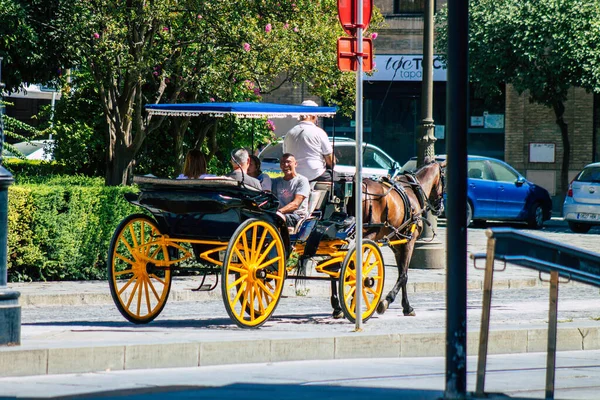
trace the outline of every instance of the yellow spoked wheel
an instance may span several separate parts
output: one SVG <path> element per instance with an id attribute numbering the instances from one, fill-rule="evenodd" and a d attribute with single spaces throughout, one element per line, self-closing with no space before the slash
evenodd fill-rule
<path id="1" fill-rule="evenodd" d="M 228 314 L 239 327 L 246 328 L 256 328 L 265 323 L 272 314 L 278 303 L 283 288 L 285 276 L 285 253 L 283 242 L 277 229 L 268 222 L 250 218 L 239 226 L 230 240 L 223 263 L 222 278 L 221 282 L 223 300 Z"/>
<path id="2" fill-rule="evenodd" d="M 144 214 L 134 214 L 124 219 L 117 228 L 110 243 L 108 262 L 108 278 L 112 297 L 118 309 L 125 318 L 134 323 L 148 323 L 158 316 L 166 304 L 171 285 L 171 271 L 163 266 L 169 261 L 168 248 L 159 242 L 161 235 L 154 220 Z"/>
<path id="3" fill-rule="evenodd" d="M 374 313 L 380 300 L 383 291 L 385 276 L 385 271 L 382 253 L 378 245 L 374 242 L 370 240 L 364 240 L 362 246 L 362 317 L 363 321 L 367 321 Z M 341 298 L 341 306 L 346 318 L 353 322 L 356 320 L 356 245 L 347 254 L 343 262 L 340 274 L 339 291 Z"/>

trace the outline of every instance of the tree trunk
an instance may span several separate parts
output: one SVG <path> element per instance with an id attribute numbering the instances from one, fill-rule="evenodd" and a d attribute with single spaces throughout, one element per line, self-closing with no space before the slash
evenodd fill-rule
<path id="1" fill-rule="evenodd" d="M 172 125 L 175 148 L 175 154 L 181 171 L 183 169 L 186 154 L 184 154 L 184 138 L 190 122 L 190 116 L 185 118 L 174 118 Z"/>
<path id="2" fill-rule="evenodd" d="M 107 153 L 107 162 L 105 180 L 105 184 L 109 186 L 128 185 L 133 166 L 133 153 L 127 143 L 127 135 L 131 135 L 131 132 L 118 132 L 118 127 L 111 123 L 109 126 L 109 150 Z"/>
<path id="3" fill-rule="evenodd" d="M 130 154 L 129 150 L 125 147 L 117 146 L 114 151 L 114 155 L 112 160 L 108 160 L 105 178 L 105 185 L 110 186 L 126 185 L 129 183 L 130 175 L 132 171 L 133 163 L 133 159 Z"/>
<path id="4" fill-rule="evenodd" d="M 568 174 L 570 162 L 570 143 L 568 131 L 568 124 L 563 120 L 565 108 L 563 101 L 558 101 L 553 104 L 553 108 L 556 116 L 556 122 L 560 129 L 563 146 L 563 156 L 561 168 L 560 183 L 560 193 L 564 194 L 568 187 Z"/>
<path id="5" fill-rule="evenodd" d="M 207 163 L 213 157 L 218 149 L 217 136 L 218 121 L 215 121 L 210 130 L 208 134 L 207 145 L 209 150 L 209 154 L 207 156 Z"/>

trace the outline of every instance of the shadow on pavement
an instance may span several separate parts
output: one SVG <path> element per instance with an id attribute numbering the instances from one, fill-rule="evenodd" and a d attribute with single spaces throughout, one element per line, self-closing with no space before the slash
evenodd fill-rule
<path id="1" fill-rule="evenodd" d="M 101 321 L 97 320 L 91 321 L 82 320 L 68 321 L 51 321 L 23 323 L 22 326 L 43 327 L 74 327 L 117 328 L 121 331 L 142 331 L 146 328 L 161 328 L 174 329 L 185 328 L 208 329 L 240 329 L 234 324 L 230 318 L 222 318 L 188 319 L 178 319 L 156 320 L 147 324 L 138 325 L 125 321 Z M 339 324 L 350 323 L 345 319 L 333 320 L 330 314 L 322 313 L 317 314 L 301 314 L 273 315 L 265 325 L 266 328 L 272 323 L 282 323 L 324 325 Z"/>
<path id="2" fill-rule="evenodd" d="M 64 400 L 105 399 L 117 400 L 124 399 L 143 400 L 166 399 L 228 399 L 263 400 L 267 398 L 282 400 L 319 399 L 361 400 L 375 398 L 379 400 L 396 399 L 430 400 L 443 398 L 443 392 L 435 390 L 403 389 L 396 389 L 338 386 L 304 385 L 233 384 L 220 387 L 193 387 L 177 386 L 119 390 L 64 397 L 59 397 Z"/>

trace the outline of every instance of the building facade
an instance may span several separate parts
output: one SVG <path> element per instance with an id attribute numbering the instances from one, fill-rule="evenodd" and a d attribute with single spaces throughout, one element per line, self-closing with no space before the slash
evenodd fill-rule
<path id="1" fill-rule="evenodd" d="M 373 42 L 376 66 L 373 74 L 364 79 L 364 140 L 382 148 L 401 164 L 417 153 L 417 137 L 421 120 L 421 83 L 423 36 L 423 13 L 426 0 L 373 0 L 385 17 L 385 24 Z M 560 132 L 552 109 L 529 103 L 527 92 L 520 95 L 508 84 L 499 98 L 483 100 L 472 87 L 469 98 L 469 121 L 467 135 L 468 153 L 501 159 L 509 163 L 530 180 L 548 189 L 554 199 L 554 210 L 559 211 L 567 188 L 560 185 L 560 172 L 564 152 Z M 585 165 L 600 159 L 600 139 L 597 134 L 599 123 L 600 97 L 573 87 L 565 104 L 565 120 L 568 125 L 571 148 L 569 180 Z M 446 114 L 446 80 L 445 65 L 434 55 L 433 117 L 436 137 L 435 154 L 446 154 L 445 132 Z M 338 136 L 354 137 L 355 125 L 351 119 L 337 117 L 333 120 L 323 120 L 325 130 Z M 272 101 L 299 103 L 307 94 L 300 88 L 290 88 L 288 92 L 278 94 Z M 447 0 L 434 0 L 436 11 L 447 4 Z"/>
<path id="2" fill-rule="evenodd" d="M 510 85 L 505 88 L 503 97 L 485 102 L 471 89 L 469 101 L 470 122 L 467 134 L 468 150 L 470 154 L 489 156 L 505 160 L 532 181 L 548 189 L 554 199 L 554 210 L 558 211 L 568 187 L 561 187 L 560 174 L 564 151 L 561 135 L 552 108 L 529 103 L 527 92 L 520 95 Z M 400 74 L 392 79 L 377 79 L 378 75 L 385 76 L 388 63 L 381 64 L 386 58 L 399 59 L 410 57 L 417 58 L 422 54 L 423 20 L 424 0 L 374 0 L 385 17 L 386 27 L 381 30 L 375 44 L 378 71 L 374 76 L 378 83 L 367 82 L 365 88 L 365 102 L 371 102 L 371 114 L 379 115 L 379 119 L 368 122 L 373 128 L 372 136 L 382 136 L 381 146 L 401 162 L 409 154 L 416 155 L 416 141 L 412 140 L 417 135 L 420 118 L 420 78 L 414 83 L 410 74 Z M 600 104 L 599 97 L 579 88 L 572 88 L 565 104 L 565 121 L 568 125 L 571 150 L 569 168 L 569 181 L 587 164 L 600 160 L 600 140 L 598 133 Z M 434 119 L 437 141 L 435 147 L 436 153 L 445 153 L 444 133 L 446 101 L 446 83 L 445 74 L 438 74 L 438 66 L 434 59 Z M 447 4 L 447 0 L 434 0 L 436 11 Z M 395 135 L 396 139 L 390 146 L 389 138 Z M 403 150 L 392 150 L 399 145 Z"/>

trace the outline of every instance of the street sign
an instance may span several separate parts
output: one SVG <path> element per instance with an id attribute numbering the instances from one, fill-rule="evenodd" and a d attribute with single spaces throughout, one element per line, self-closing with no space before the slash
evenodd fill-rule
<path id="1" fill-rule="evenodd" d="M 351 71 L 357 71 L 358 67 L 357 58 L 357 38 L 351 37 L 339 37 L 337 44 L 337 60 L 339 69 L 346 72 Z M 373 56 L 372 39 L 363 39 L 363 51 L 362 58 L 363 72 L 371 72 L 373 69 Z"/>
<path id="2" fill-rule="evenodd" d="M 357 0 L 338 0 L 338 16 L 341 24 L 347 35 L 356 36 L 357 20 Z M 367 30 L 371 19 L 373 4 L 373 0 L 363 0 L 363 30 Z"/>

